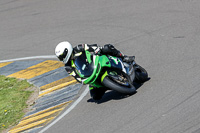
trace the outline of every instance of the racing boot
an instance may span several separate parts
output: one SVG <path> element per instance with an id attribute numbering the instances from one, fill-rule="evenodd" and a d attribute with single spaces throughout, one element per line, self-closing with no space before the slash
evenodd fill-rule
<path id="1" fill-rule="evenodd" d="M 130 56 L 124 55 L 124 57 L 122 58 L 124 62 L 131 63 L 135 60 L 135 56 Z"/>
<path id="2" fill-rule="evenodd" d="M 135 57 L 136 56 L 129 56 L 125 55 L 120 51 L 115 48 L 112 44 L 105 44 L 107 45 L 103 45 L 105 46 L 101 48 L 101 50 L 102 54 L 106 54 L 107 55 L 108 54 L 118 57 L 122 58 L 123 61 L 128 63 L 132 63 L 134 61 Z"/>

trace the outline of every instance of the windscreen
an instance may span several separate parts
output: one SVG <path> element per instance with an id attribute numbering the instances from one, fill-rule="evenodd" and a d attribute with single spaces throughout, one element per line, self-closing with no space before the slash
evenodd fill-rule
<path id="1" fill-rule="evenodd" d="M 75 61 L 76 69 L 83 75 L 85 76 L 83 77 L 90 77 L 92 74 L 94 69 L 94 65 L 92 61 L 89 65 L 89 61 L 88 63 L 87 58 L 85 52 L 83 52 L 79 57 L 75 59 Z"/>

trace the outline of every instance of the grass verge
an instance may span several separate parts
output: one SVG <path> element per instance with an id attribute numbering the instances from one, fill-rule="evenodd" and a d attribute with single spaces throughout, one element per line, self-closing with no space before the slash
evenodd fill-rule
<path id="1" fill-rule="evenodd" d="M 25 113 L 24 109 L 28 107 L 27 103 L 26 103 L 29 97 L 29 96 L 34 92 L 26 89 L 28 88 L 34 86 L 30 84 L 25 80 L 21 80 L 14 78 L 8 78 L 4 76 L 0 75 L 0 132 L 2 132 L 8 128 L 14 125 L 16 125 L 23 116 Z"/>

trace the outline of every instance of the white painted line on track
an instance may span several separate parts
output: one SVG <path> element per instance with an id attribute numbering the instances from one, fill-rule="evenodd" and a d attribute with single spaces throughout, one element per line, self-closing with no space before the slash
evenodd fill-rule
<path id="1" fill-rule="evenodd" d="M 48 129 L 55 124 L 66 115 L 75 108 L 82 99 L 86 96 L 89 91 L 89 87 L 87 86 L 83 93 L 81 95 L 68 109 L 61 115 L 57 118 L 51 123 L 41 130 L 39 133 L 42 133 Z M 1 60 L 0 63 L 7 62 L 18 61 L 22 60 L 37 59 L 41 59 L 54 58 L 58 58 L 54 55 L 47 55 L 45 56 L 38 56 L 26 57 L 13 59 L 5 60 Z"/>
<path id="2" fill-rule="evenodd" d="M 0 62 L 1 63 L 15 61 L 25 60 L 36 59 L 43 59 L 54 58 L 58 58 L 54 55 L 46 55 L 44 56 L 38 56 L 26 57 L 18 58 L 14 59 L 2 60 Z"/>
<path id="3" fill-rule="evenodd" d="M 89 90 L 89 87 L 87 86 L 83 93 L 81 95 L 68 109 L 61 115 L 57 118 L 51 123 L 45 127 L 40 131 L 39 132 L 39 133 L 43 133 L 44 132 L 55 124 L 60 120 L 71 111 L 75 108 L 78 104 L 87 94 Z"/>

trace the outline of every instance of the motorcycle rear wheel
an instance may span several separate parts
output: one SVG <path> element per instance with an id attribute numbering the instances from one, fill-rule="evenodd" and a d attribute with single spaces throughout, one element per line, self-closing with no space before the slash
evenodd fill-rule
<path id="1" fill-rule="evenodd" d="M 134 65 L 135 71 L 135 81 L 139 83 L 143 83 L 148 80 L 148 74 L 146 70 L 144 68 L 137 64 Z"/>

